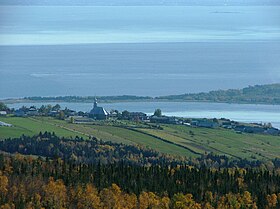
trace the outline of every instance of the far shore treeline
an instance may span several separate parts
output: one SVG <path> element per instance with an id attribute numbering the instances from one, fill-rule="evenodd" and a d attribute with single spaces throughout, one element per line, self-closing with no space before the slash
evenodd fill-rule
<path id="1" fill-rule="evenodd" d="M 19 98 L 21 99 L 8 99 L 1 101 L 6 103 L 29 102 L 87 102 L 92 103 L 96 97 L 99 102 L 103 103 L 118 102 L 146 102 L 150 101 L 177 102 L 200 102 L 235 103 L 262 104 L 280 104 L 280 83 L 278 84 L 274 84 L 260 85 L 250 86 L 245 88 L 239 89 L 218 90 L 214 91 L 197 93 L 188 93 L 179 95 L 157 96 L 159 97 L 141 96 L 126 95 L 118 96 L 67 96 L 45 97 L 38 96 Z"/>

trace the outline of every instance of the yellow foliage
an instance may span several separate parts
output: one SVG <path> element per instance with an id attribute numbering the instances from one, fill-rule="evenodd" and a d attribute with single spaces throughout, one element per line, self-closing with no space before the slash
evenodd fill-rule
<path id="1" fill-rule="evenodd" d="M 278 202 L 277 199 L 277 195 L 275 194 L 271 194 L 273 195 L 268 195 L 267 197 L 268 207 L 266 208 L 272 209 L 276 208 L 277 202 Z"/>
<path id="2" fill-rule="evenodd" d="M 8 178 L 4 175 L 0 175 L 0 194 L 4 194 L 5 195 L 8 191 L 7 187 L 8 185 Z"/>
<path id="3" fill-rule="evenodd" d="M 103 207 L 103 208 L 114 209 L 121 209 L 121 189 L 115 184 L 111 184 L 113 185 L 109 188 L 106 188 L 101 191 L 100 193 L 100 197 Z"/>
<path id="4" fill-rule="evenodd" d="M 214 206 L 213 208 L 209 202 L 208 202 L 204 205 L 203 209 L 214 209 Z"/>
<path id="5" fill-rule="evenodd" d="M 139 197 L 139 209 L 147 209 L 149 206 L 148 193 L 146 192 L 142 192 Z"/>
<path id="6" fill-rule="evenodd" d="M 197 203 L 193 200 L 193 198 L 192 194 L 187 194 L 185 195 L 181 193 L 177 194 L 175 194 L 173 198 L 174 203 L 173 208 L 176 209 L 201 209 L 201 205 Z"/>
<path id="7" fill-rule="evenodd" d="M 9 203 L 6 204 L 1 206 L 0 209 L 15 209 L 15 205 L 13 204 L 7 204 Z"/>
<path id="8" fill-rule="evenodd" d="M 160 208 L 165 209 L 169 209 L 170 207 L 169 208 L 170 203 L 170 199 L 167 197 L 163 197 L 160 202 L 160 206 L 159 204 Z"/>
<path id="9" fill-rule="evenodd" d="M 98 193 L 97 189 L 90 184 L 87 184 L 85 190 L 83 191 L 81 191 L 81 187 L 78 188 L 78 199 L 77 208 L 80 209 L 97 209 L 101 208 L 100 198 Z"/>
<path id="10" fill-rule="evenodd" d="M 45 208 L 62 209 L 66 208 L 67 197 L 66 192 L 66 188 L 62 180 L 53 181 L 55 180 L 52 177 L 51 179 L 50 177 L 49 182 L 46 186 L 43 187 L 44 195 L 43 200 L 43 204 L 47 207 Z"/>

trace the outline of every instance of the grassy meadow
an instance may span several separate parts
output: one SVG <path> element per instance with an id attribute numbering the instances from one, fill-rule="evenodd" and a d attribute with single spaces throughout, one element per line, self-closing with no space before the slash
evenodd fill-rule
<path id="1" fill-rule="evenodd" d="M 181 156 L 196 157 L 202 154 L 212 152 L 218 154 L 230 156 L 236 158 L 259 159 L 273 159 L 280 156 L 280 136 L 274 136 L 255 134 L 237 133 L 233 131 L 220 128 L 215 129 L 203 128 L 197 128 L 180 125 L 160 125 L 160 129 L 154 127 L 150 124 L 137 123 L 125 121 L 97 121 L 91 124 L 73 124 L 65 121 L 47 117 L 32 117 L 28 118 L 10 117 L 1 117 L 0 121 L 12 124 L 14 127 L 0 127 L 0 139 L 4 139 L 10 137 L 17 137 L 23 134 L 28 135 L 34 135 L 41 131 L 55 132 L 58 136 L 72 137 L 79 136 L 87 139 L 92 136 L 105 141 L 110 141 L 127 144 L 139 144 L 143 146 L 151 148 L 163 153 Z"/>

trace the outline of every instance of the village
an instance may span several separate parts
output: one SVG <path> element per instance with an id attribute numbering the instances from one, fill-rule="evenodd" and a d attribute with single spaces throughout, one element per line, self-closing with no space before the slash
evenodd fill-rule
<path id="1" fill-rule="evenodd" d="M 156 109 L 153 115 L 148 115 L 142 112 L 130 112 L 126 110 L 122 111 L 114 110 L 109 111 L 102 107 L 99 106 L 96 98 L 93 105 L 93 107 L 90 112 L 77 111 L 66 108 L 62 110 L 59 104 L 53 106 L 49 105 L 42 105 L 39 109 L 35 106 L 27 107 L 24 106 L 18 109 L 8 109 L 0 111 L 0 117 L 31 117 L 35 116 L 52 117 L 62 120 L 66 120 L 70 123 L 81 124 L 89 124 L 95 121 L 104 120 L 124 120 L 136 122 L 150 123 L 159 125 L 162 124 L 172 124 L 183 125 L 192 127 L 211 128 L 222 128 L 232 130 L 239 134 L 246 133 L 262 134 L 273 135 L 280 135 L 280 130 L 276 128 L 272 127 L 270 123 L 265 124 L 255 123 L 243 123 L 224 118 L 217 119 L 217 118 L 210 119 L 208 118 L 184 118 L 180 117 L 168 116 L 163 115 L 160 109 Z M 9 127 L 13 125 L 0 121 L 0 126 L 4 126 Z"/>

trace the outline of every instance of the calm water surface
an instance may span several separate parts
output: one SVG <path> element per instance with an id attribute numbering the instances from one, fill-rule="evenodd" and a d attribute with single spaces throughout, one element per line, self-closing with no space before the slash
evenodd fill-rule
<path id="1" fill-rule="evenodd" d="M 102 106 L 108 110 L 115 109 L 121 111 L 125 110 L 132 111 L 140 111 L 152 115 L 155 109 L 160 108 L 165 115 L 172 116 L 186 117 L 199 118 L 221 118 L 223 117 L 242 122 L 259 122 L 266 123 L 271 122 L 275 127 L 280 128 L 280 105 L 262 105 L 240 104 L 211 103 L 184 102 L 128 102 L 124 103 L 111 103 L 99 104 L 99 106 Z M 92 104 L 88 103 L 59 103 L 62 108 L 68 107 L 69 108 L 78 111 L 84 111 L 88 112 L 92 109 Z M 16 104 L 10 104 L 9 107 L 18 108 L 24 105 L 29 106 L 34 105 L 38 107 L 47 103 L 18 103 Z M 57 103 L 49 103 L 54 105 Z"/>
<path id="2" fill-rule="evenodd" d="M 0 7 L 0 98 L 31 96 L 86 95 L 144 95 L 154 96 L 232 88 L 240 88 L 250 85 L 280 82 L 280 7 L 276 6 L 270 7 L 214 7 L 163 7 L 159 6 L 135 7 L 58 7 L 11 6 L 13 7 Z"/>

